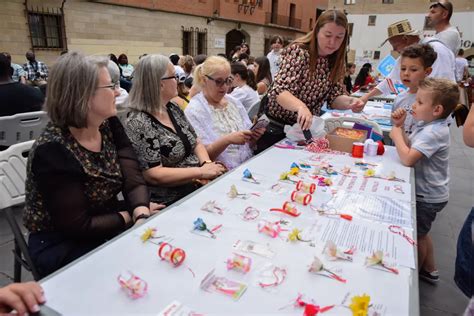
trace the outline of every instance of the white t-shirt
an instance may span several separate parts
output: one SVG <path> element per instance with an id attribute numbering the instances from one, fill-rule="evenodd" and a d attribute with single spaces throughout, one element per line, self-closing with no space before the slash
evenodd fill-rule
<path id="1" fill-rule="evenodd" d="M 451 50 L 444 44 L 435 39 L 426 39 L 419 42 L 424 44 L 428 43 L 434 50 L 437 54 L 437 58 L 432 66 L 432 71 L 429 77 L 434 78 L 442 78 L 454 81 L 456 81 L 455 74 L 455 56 Z M 381 82 L 376 88 L 380 91 L 385 95 L 391 94 L 391 90 L 387 78 L 391 80 L 395 83 L 401 83 L 400 75 L 401 57 L 399 57 L 396 62 L 396 64 L 386 79 Z"/>
<path id="2" fill-rule="evenodd" d="M 454 54 L 456 56 L 461 46 L 461 38 L 459 32 L 456 27 L 452 26 L 450 26 L 450 27 L 443 31 L 435 34 L 434 37 L 435 37 L 441 41 L 447 46 L 449 47 Z"/>
<path id="3" fill-rule="evenodd" d="M 417 122 L 413 117 L 411 113 L 412 107 L 416 100 L 416 93 L 409 93 L 409 91 L 404 91 L 395 98 L 394 103 L 392 108 L 392 112 L 400 108 L 404 108 L 406 110 L 407 114 L 404 125 L 404 130 L 407 135 L 411 135 L 417 123 Z"/>
<path id="4" fill-rule="evenodd" d="M 281 60 L 281 56 L 280 53 L 275 53 L 272 49 L 267 55 L 268 60 L 269 58 L 270 65 L 270 69 L 272 77 L 272 79 L 274 79 L 279 70 Z"/>
<path id="5" fill-rule="evenodd" d="M 457 57 L 455 62 L 456 72 L 456 81 L 462 81 L 464 73 L 465 68 L 469 66 L 467 59 L 466 59 L 462 57 Z"/>
<path id="6" fill-rule="evenodd" d="M 232 91 L 231 96 L 232 96 L 239 100 L 243 105 L 247 111 L 251 108 L 251 106 L 260 101 L 260 99 L 258 93 L 249 86 L 246 83 L 245 85 L 241 87 L 237 87 Z"/>

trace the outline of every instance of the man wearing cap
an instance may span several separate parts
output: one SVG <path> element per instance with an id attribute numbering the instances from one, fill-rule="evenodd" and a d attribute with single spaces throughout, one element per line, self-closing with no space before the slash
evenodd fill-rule
<path id="1" fill-rule="evenodd" d="M 431 4 L 429 10 L 427 17 L 428 19 L 428 26 L 435 28 L 436 33 L 434 36 L 437 38 L 452 50 L 456 57 L 458 51 L 461 46 L 461 40 L 459 32 L 456 27 L 450 25 L 450 19 L 452 15 L 453 11 L 453 6 L 450 2 L 446 0 L 442 0 Z"/>
<path id="2" fill-rule="evenodd" d="M 420 32 L 411 28 L 411 24 L 407 19 L 388 25 L 388 38 L 382 43 L 382 47 L 388 40 L 396 52 L 401 53 L 403 49 L 410 45 L 420 43 L 428 44 L 434 49 L 437 54 L 436 60 L 432 66 L 432 71 L 429 77 L 436 78 L 442 78 L 455 81 L 455 56 L 449 48 L 439 40 L 434 38 L 430 38 L 423 40 L 420 39 Z M 372 97 L 382 94 L 387 95 L 396 92 L 394 88 L 394 83 L 401 83 L 400 76 L 400 58 L 398 58 L 395 66 L 387 77 L 370 92 L 360 98 L 365 103 Z"/>

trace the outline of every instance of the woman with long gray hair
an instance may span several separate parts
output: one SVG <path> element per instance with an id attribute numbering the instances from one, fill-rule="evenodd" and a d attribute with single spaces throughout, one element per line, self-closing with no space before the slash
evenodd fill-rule
<path id="1" fill-rule="evenodd" d="M 195 180 L 211 180 L 224 173 L 226 169 L 221 165 L 211 161 L 205 147 L 199 141 L 194 130 L 179 107 L 170 100 L 177 95 L 177 86 L 175 70 L 168 58 L 162 55 L 149 55 L 139 60 L 135 70 L 134 83 L 129 96 L 129 106 L 131 111 L 126 121 L 126 130 L 129 137 L 139 158 L 145 179 L 149 185 L 152 195 L 152 200 L 169 205 L 193 191 L 201 185 Z"/>

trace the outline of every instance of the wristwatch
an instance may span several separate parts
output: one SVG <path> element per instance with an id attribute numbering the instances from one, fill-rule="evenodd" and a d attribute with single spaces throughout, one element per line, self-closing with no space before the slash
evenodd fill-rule
<path id="1" fill-rule="evenodd" d="M 202 167 L 204 165 L 208 163 L 212 163 L 212 161 L 210 160 L 206 160 L 202 162 L 200 166 Z"/>
<path id="2" fill-rule="evenodd" d="M 141 219 L 147 219 L 151 216 L 150 215 L 143 213 L 139 215 L 135 218 L 135 222 L 136 222 Z"/>

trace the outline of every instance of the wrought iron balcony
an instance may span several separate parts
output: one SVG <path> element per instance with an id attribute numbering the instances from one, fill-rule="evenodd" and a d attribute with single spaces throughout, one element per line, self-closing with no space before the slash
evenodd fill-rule
<path id="1" fill-rule="evenodd" d="M 265 24 L 274 24 L 289 27 L 300 29 L 301 29 L 301 19 L 297 19 L 289 16 L 285 16 L 276 14 L 275 13 L 267 12 L 266 15 L 265 20 Z"/>

